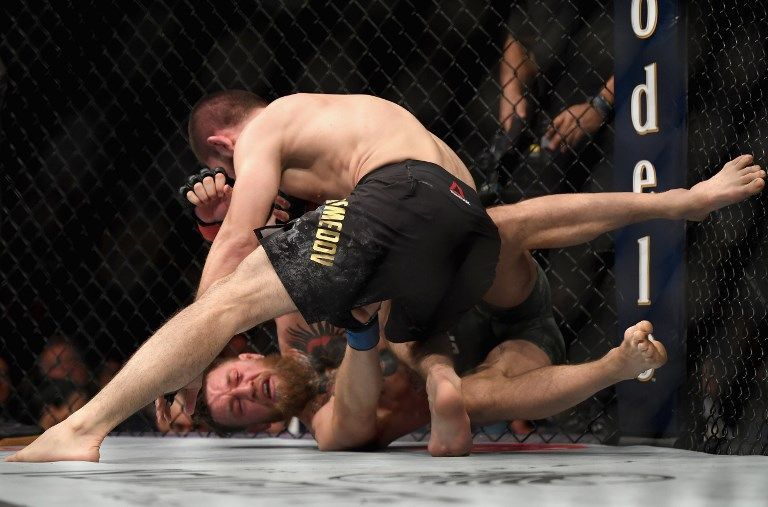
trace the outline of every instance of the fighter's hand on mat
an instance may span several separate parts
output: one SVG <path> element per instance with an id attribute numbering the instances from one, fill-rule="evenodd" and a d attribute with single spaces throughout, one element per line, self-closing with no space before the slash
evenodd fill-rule
<path id="1" fill-rule="evenodd" d="M 568 148 L 575 148 L 585 136 L 593 134 L 601 127 L 605 120 L 601 114 L 588 102 L 568 107 L 555 117 L 543 137 L 548 140 L 547 148 L 552 151 L 566 152 Z"/>
<path id="2" fill-rule="evenodd" d="M 175 401 L 167 405 L 169 414 L 163 414 L 161 418 L 158 412 L 156 423 L 158 430 L 164 433 L 168 433 L 180 435 L 185 435 L 194 429 L 195 424 L 191 417 L 183 412 L 183 409 L 179 403 Z"/>
<path id="3" fill-rule="evenodd" d="M 220 222 L 224 219 L 230 203 L 234 180 L 228 179 L 222 168 L 209 169 L 205 168 L 190 176 L 185 184 L 179 189 L 179 193 L 195 208 L 194 212 L 200 222 L 208 224 Z"/>
<path id="4" fill-rule="evenodd" d="M 186 386 L 178 391 L 174 398 L 174 403 L 178 403 L 182 407 L 184 414 L 193 415 L 195 409 L 197 397 L 202 387 L 202 376 L 199 376 Z M 166 401 L 164 397 L 159 397 L 155 403 L 157 420 L 171 423 L 173 419 L 171 404 Z"/>

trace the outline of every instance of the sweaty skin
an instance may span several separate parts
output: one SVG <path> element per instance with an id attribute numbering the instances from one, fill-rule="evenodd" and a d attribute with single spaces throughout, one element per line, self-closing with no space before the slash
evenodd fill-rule
<path id="1" fill-rule="evenodd" d="M 484 299 L 502 307 L 511 307 L 528 297 L 532 287 L 529 249 L 565 247 L 588 241 L 603 233 L 632 223 L 659 218 L 675 220 L 702 220 L 713 210 L 746 199 L 763 190 L 765 173 L 749 156 L 741 156 L 726 164 L 718 173 L 689 190 L 677 189 L 662 193 L 623 193 L 575 194 L 547 196 L 489 210 L 492 217 L 499 226 L 504 242 L 495 284 Z M 645 369 L 662 365 L 667 360 L 662 344 L 646 339 L 652 328 L 650 323 L 642 322 L 628 329 L 621 344 L 599 360 L 579 365 L 551 365 L 545 353 L 531 342 L 513 336 L 490 352 L 478 370 L 462 378 L 462 395 L 471 421 L 477 425 L 517 419 L 537 419 L 553 415 L 574 405 L 603 388 L 622 380 L 634 378 Z M 400 353 L 403 362 L 388 375 L 385 368 L 384 383 L 376 410 L 375 430 L 364 444 L 381 447 L 429 422 L 423 383 L 414 380 L 405 366 L 409 356 Z M 322 323 L 307 325 L 297 313 L 278 318 L 277 327 L 282 354 L 290 354 L 292 350 L 337 362 L 344 350 L 333 343 L 344 343 L 343 331 Z M 314 433 L 320 445 L 326 436 L 313 430 L 333 413 L 328 393 L 317 397 L 297 415 Z M 334 436 L 335 449 L 348 449 L 362 445 L 359 440 L 342 441 L 339 435 Z M 241 420 L 239 424 L 245 426 L 254 421 Z M 389 344 L 396 349 L 403 345 Z"/>
<path id="2" fill-rule="evenodd" d="M 258 248 L 253 229 L 264 225 L 279 187 L 299 196 L 344 196 L 360 178 L 381 164 L 409 159 L 419 159 L 439 164 L 468 185 L 472 184 L 465 166 L 412 116 L 399 106 L 377 98 L 360 96 L 295 95 L 278 100 L 266 107 L 257 107 L 236 124 L 221 124 L 205 134 L 205 163 L 221 166 L 237 179 L 227 215 L 209 252 L 195 302 L 175 315 L 142 345 L 109 384 L 66 421 L 51 428 L 30 446 L 10 459 L 27 461 L 98 460 L 101 442 L 114 427 L 152 400 L 177 390 L 186 412 L 193 412 L 196 395 L 200 388 L 200 373 L 211 363 L 233 335 L 297 309 L 263 250 Z M 468 452 L 471 435 L 467 424 L 459 453 Z M 352 364 L 348 372 L 359 370 Z"/>
<path id="3" fill-rule="evenodd" d="M 579 402 L 601 389 L 620 381 L 633 378 L 646 369 L 660 367 L 667 361 L 663 345 L 647 339 L 653 327 L 645 321 L 627 329 L 621 344 L 599 360 L 579 365 L 552 366 L 547 362 L 533 368 L 522 364 L 536 356 L 535 350 L 522 350 L 521 346 L 536 347 L 529 342 L 513 339 L 496 348 L 476 372 L 464 376 L 464 401 L 473 424 L 484 424 L 508 421 L 514 418 L 537 419 L 550 416 Z M 380 394 L 366 393 L 365 399 L 371 406 L 352 414 L 343 414 L 349 427 L 342 431 L 329 422 L 339 415 L 339 406 L 349 395 L 343 392 L 344 379 L 333 380 L 340 369 L 334 368 L 314 372 L 309 383 L 326 385 L 324 391 L 313 395 L 302 409 L 280 415 L 284 418 L 297 415 L 315 437 L 321 450 L 344 450 L 364 448 L 383 448 L 396 439 L 412 432 L 430 422 L 430 413 L 423 380 L 403 364 L 395 360 L 394 368 L 383 367 L 381 383 L 376 388 Z M 254 408 L 233 414 L 227 407 L 216 402 L 223 389 L 214 385 L 219 379 L 256 369 L 265 358 L 252 354 L 242 354 L 239 359 L 220 365 L 208 373 L 207 398 L 215 403 L 208 406 L 216 421 L 233 426 L 252 427 L 274 420 L 263 416 L 263 408 L 270 406 L 251 393 L 243 394 L 242 386 L 232 385 L 224 388 L 225 395 L 235 403 Z M 276 383 L 286 388 L 292 383 L 298 387 L 307 379 L 296 379 L 276 371 L 271 374 L 279 378 Z M 343 358 L 347 362 L 359 362 L 362 358 L 349 355 L 359 353 L 349 348 Z M 364 352 L 383 362 L 387 350 Z M 504 392 L 502 397 L 484 396 L 495 390 Z M 548 382 L 553 393 L 539 392 Z M 343 336 L 334 336 L 332 340 L 345 341 Z M 297 315 L 294 322 L 301 322 L 301 317 Z"/>
<path id="4" fill-rule="evenodd" d="M 432 134 L 407 110 L 386 100 L 364 95 L 337 95 L 297 94 L 278 99 L 253 116 L 243 129 L 234 152 L 235 165 L 232 169 L 236 177 L 240 178 L 242 172 L 253 169 L 248 164 L 255 145 L 277 143 L 283 156 L 280 189 L 289 194 L 315 203 L 349 195 L 359 180 L 371 171 L 388 164 L 409 159 L 416 159 L 438 164 L 453 175 L 474 188 L 474 183 L 466 166 L 446 144 Z"/>
<path id="5" fill-rule="evenodd" d="M 208 254 L 198 290 L 198 298 L 216 281 L 227 275 L 258 246 L 253 230 L 264 225 L 269 214 L 278 188 L 290 195 L 314 202 L 343 198 L 350 194 L 360 179 L 371 171 L 391 163 L 414 159 L 437 164 L 472 188 L 474 183 L 466 166 L 447 145 L 432 134 L 408 111 L 386 100 L 364 95 L 333 95 L 297 94 L 278 99 L 265 107 L 254 109 L 238 127 L 224 130 L 208 138 L 206 142 L 216 150 L 202 162 L 211 167 L 220 165 L 237 180 L 229 210 Z M 465 455 L 471 445 L 470 427 L 460 396 L 461 383 L 448 357 L 434 352 L 424 356 L 418 370 L 426 379 L 437 373 L 428 384 L 434 427 L 431 438 L 435 447 L 446 450 L 440 454 Z M 440 405 L 433 404 L 440 390 Z M 194 388 L 185 398 L 193 399 Z"/>
<path id="6" fill-rule="evenodd" d="M 158 396 L 186 385 L 212 361 L 234 334 L 297 309 L 260 248 L 242 262 L 234 273 L 212 287 L 200 300 L 181 311 L 145 342 L 117 375 L 90 401 L 66 420 L 49 429 L 32 444 L 5 461 L 57 461 L 70 460 L 99 461 L 102 440 L 114 427 Z M 759 166 L 752 165 L 752 156 L 742 156 L 728 163 L 715 177 L 692 188 L 656 194 L 598 194 L 582 196 L 573 205 L 587 206 L 589 220 L 558 204 L 562 196 L 556 197 L 552 208 L 543 212 L 553 222 L 552 231 L 561 230 L 563 246 L 577 239 L 587 241 L 593 233 L 605 232 L 594 210 L 597 205 L 614 207 L 613 225 L 656 218 L 698 219 L 714 209 L 745 199 L 763 190 L 765 173 Z M 502 372 L 501 382 L 494 380 L 480 392 L 487 397 L 483 404 L 486 410 L 501 406 L 520 393 L 536 391 L 540 411 L 553 410 L 559 405 L 571 406 L 568 396 L 558 396 L 558 386 L 568 386 L 571 398 L 576 399 L 611 377 L 597 378 L 588 371 L 594 364 L 554 366 L 554 370 L 536 369 L 515 383 Z M 249 173 L 239 175 L 229 212 L 215 242 L 220 242 L 228 222 L 246 220 L 241 225 L 265 220 L 280 181 L 282 153 L 267 142 L 263 158 L 249 159 L 245 165 L 251 171 L 260 166 L 267 175 L 251 185 L 243 184 Z M 520 208 L 500 207 L 493 218 L 502 232 L 502 258 L 526 257 L 527 251 L 512 252 L 515 243 L 504 240 L 516 237 L 514 230 L 529 222 L 525 214 L 534 212 L 534 204 Z M 625 336 L 629 356 L 654 364 L 664 364 L 657 348 L 646 339 L 651 324 L 640 323 Z M 361 364 L 349 364 L 349 371 L 376 368 L 378 363 L 361 357 Z M 233 141 L 210 136 L 211 144 L 221 143 L 222 153 L 234 153 L 226 144 L 234 146 Z M 377 384 L 371 375 L 362 378 L 375 388 Z M 333 434 L 336 418 L 332 418 L 328 434 Z M 500 290 L 495 296 L 500 300 L 509 295 Z M 556 243 L 552 236 L 537 241 Z M 542 198 L 536 205 L 546 205 L 550 200 Z M 260 209 L 264 218 L 254 218 Z M 265 139 L 275 141 L 264 131 Z M 571 229 L 562 230 L 570 222 Z"/>

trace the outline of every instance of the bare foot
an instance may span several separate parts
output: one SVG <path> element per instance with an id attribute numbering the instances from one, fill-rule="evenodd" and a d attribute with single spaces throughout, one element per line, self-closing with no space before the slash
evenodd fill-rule
<path id="1" fill-rule="evenodd" d="M 431 432 L 428 447 L 431 456 L 464 456 L 470 453 L 472 445 L 472 437 L 469 417 L 464 406 L 461 390 L 461 380 L 450 367 L 432 367 L 428 376 L 426 385 L 431 416 Z"/>
<path id="2" fill-rule="evenodd" d="M 84 435 L 77 432 L 68 419 L 47 430 L 33 442 L 23 449 L 5 459 L 8 462 L 42 462 L 65 461 L 85 461 L 98 462 L 100 458 L 99 448 L 105 436 Z"/>
<path id="3" fill-rule="evenodd" d="M 642 321 L 625 331 L 623 342 L 617 347 L 611 350 L 608 355 L 617 369 L 618 380 L 625 380 L 632 379 L 649 369 L 657 369 L 667 363 L 667 355 L 664 345 L 650 337 L 653 328 L 650 322 Z"/>
<path id="4" fill-rule="evenodd" d="M 704 219 L 711 212 L 721 208 L 744 200 L 762 191 L 765 185 L 766 172 L 758 165 L 753 165 L 753 155 L 742 155 L 725 164 L 719 172 L 709 179 L 701 182 L 692 187 L 686 196 L 687 203 L 683 217 L 689 220 L 699 221 Z"/>

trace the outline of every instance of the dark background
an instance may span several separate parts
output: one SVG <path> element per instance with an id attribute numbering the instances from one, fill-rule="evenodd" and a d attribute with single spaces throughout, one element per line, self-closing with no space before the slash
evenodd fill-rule
<path id="1" fill-rule="evenodd" d="M 552 58 L 535 83 L 540 113 L 520 141 L 501 163 L 509 201 L 555 191 L 601 191 L 611 189 L 612 130 L 610 125 L 579 149 L 545 162 L 530 155 L 528 146 L 561 108 L 592 97 L 612 72 L 612 4 L 608 2 L 567 2 L 399 1 L 127 2 L 10 1 L 0 6 L 0 54 L 8 73 L 0 151 L 2 170 L 2 250 L 0 355 L 10 362 L 13 383 L 32 376 L 39 353 L 51 335 L 67 336 L 79 346 L 92 370 L 108 357 L 123 362 L 152 331 L 192 298 L 206 250 L 175 190 L 197 166 L 185 142 L 185 121 L 192 104 L 205 93 L 223 88 L 247 88 L 269 99 L 294 92 L 371 93 L 404 105 L 473 167 L 498 130 L 498 63 L 509 27 L 520 23 L 535 34 L 547 26 L 562 26 L 554 47 L 538 47 Z M 722 387 L 713 403 L 736 418 L 746 407 L 737 403 L 745 394 L 765 405 L 764 304 L 759 302 L 768 277 L 759 255 L 764 247 L 764 200 L 756 200 L 689 230 L 691 267 L 689 384 L 685 407 L 690 419 L 688 447 L 699 447 L 705 440 L 701 371 L 708 360 L 714 377 L 740 388 Z M 718 167 L 732 153 L 749 148 L 764 158 L 765 44 L 759 34 L 768 19 L 764 7 L 734 8 L 715 1 L 690 16 L 693 28 L 690 72 L 691 112 L 690 168 L 693 182 Z M 611 238 L 606 236 L 586 246 L 538 254 L 552 285 L 556 314 L 569 346 L 569 361 L 579 362 L 603 356 L 617 333 L 614 303 Z M 522 438 L 617 441 L 613 390 L 604 391 L 568 413 L 538 425 L 539 431 Z M 255 348 L 266 353 L 277 349 L 269 326 L 249 336 Z M 541 20 L 541 12 L 557 12 L 564 4 L 577 11 L 567 26 Z M 11 413 L 18 419 L 33 419 L 25 399 L 17 397 Z M 753 403 L 751 420 L 765 426 Z M 765 442 L 767 431 L 750 440 Z M 724 15 L 739 22 L 718 23 Z"/>

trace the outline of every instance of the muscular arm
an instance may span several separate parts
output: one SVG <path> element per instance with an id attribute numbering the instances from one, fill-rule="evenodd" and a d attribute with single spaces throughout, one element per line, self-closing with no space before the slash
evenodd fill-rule
<path id="1" fill-rule="evenodd" d="M 232 272 L 243 259 L 257 248 L 258 242 L 252 229 L 263 226 L 266 222 L 279 187 L 281 175 L 281 163 L 279 139 L 275 133 L 270 133 L 261 127 L 255 128 L 248 126 L 243 132 L 238 140 L 234 155 L 234 163 L 237 173 L 237 186 L 233 190 L 231 203 L 226 216 L 207 256 L 197 293 L 197 299 L 216 281 Z"/>
<path id="2" fill-rule="evenodd" d="M 378 350 L 375 348 L 365 351 L 360 351 L 347 347 L 344 358 L 336 376 L 334 395 L 313 417 L 311 425 L 320 450 L 328 451 L 352 449 L 372 443 L 377 435 L 377 408 L 383 384 L 383 379 Z"/>
<path id="3" fill-rule="evenodd" d="M 538 72 L 538 68 L 529 55 L 525 47 L 510 35 L 506 39 L 503 53 L 499 69 L 499 82 L 501 90 L 500 102 L 499 119 L 505 130 L 509 130 L 513 114 L 523 119 L 527 118 L 527 102 L 525 98 L 525 92 Z"/>
<path id="4" fill-rule="evenodd" d="M 321 450 L 334 451 L 358 448 L 370 444 L 375 440 L 379 426 L 377 409 L 383 384 L 383 376 L 378 348 L 367 351 L 357 351 L 346 346 L 346 337 L 343 330 L 324 322 L 308 324 L 297 311 L 275 319 L 281 354 L 299 353 L 313 356 L 320 367 L 327 369 L 338 369 L 335 379 L 334 395 L 309 418 L 311 428 Z"/>

